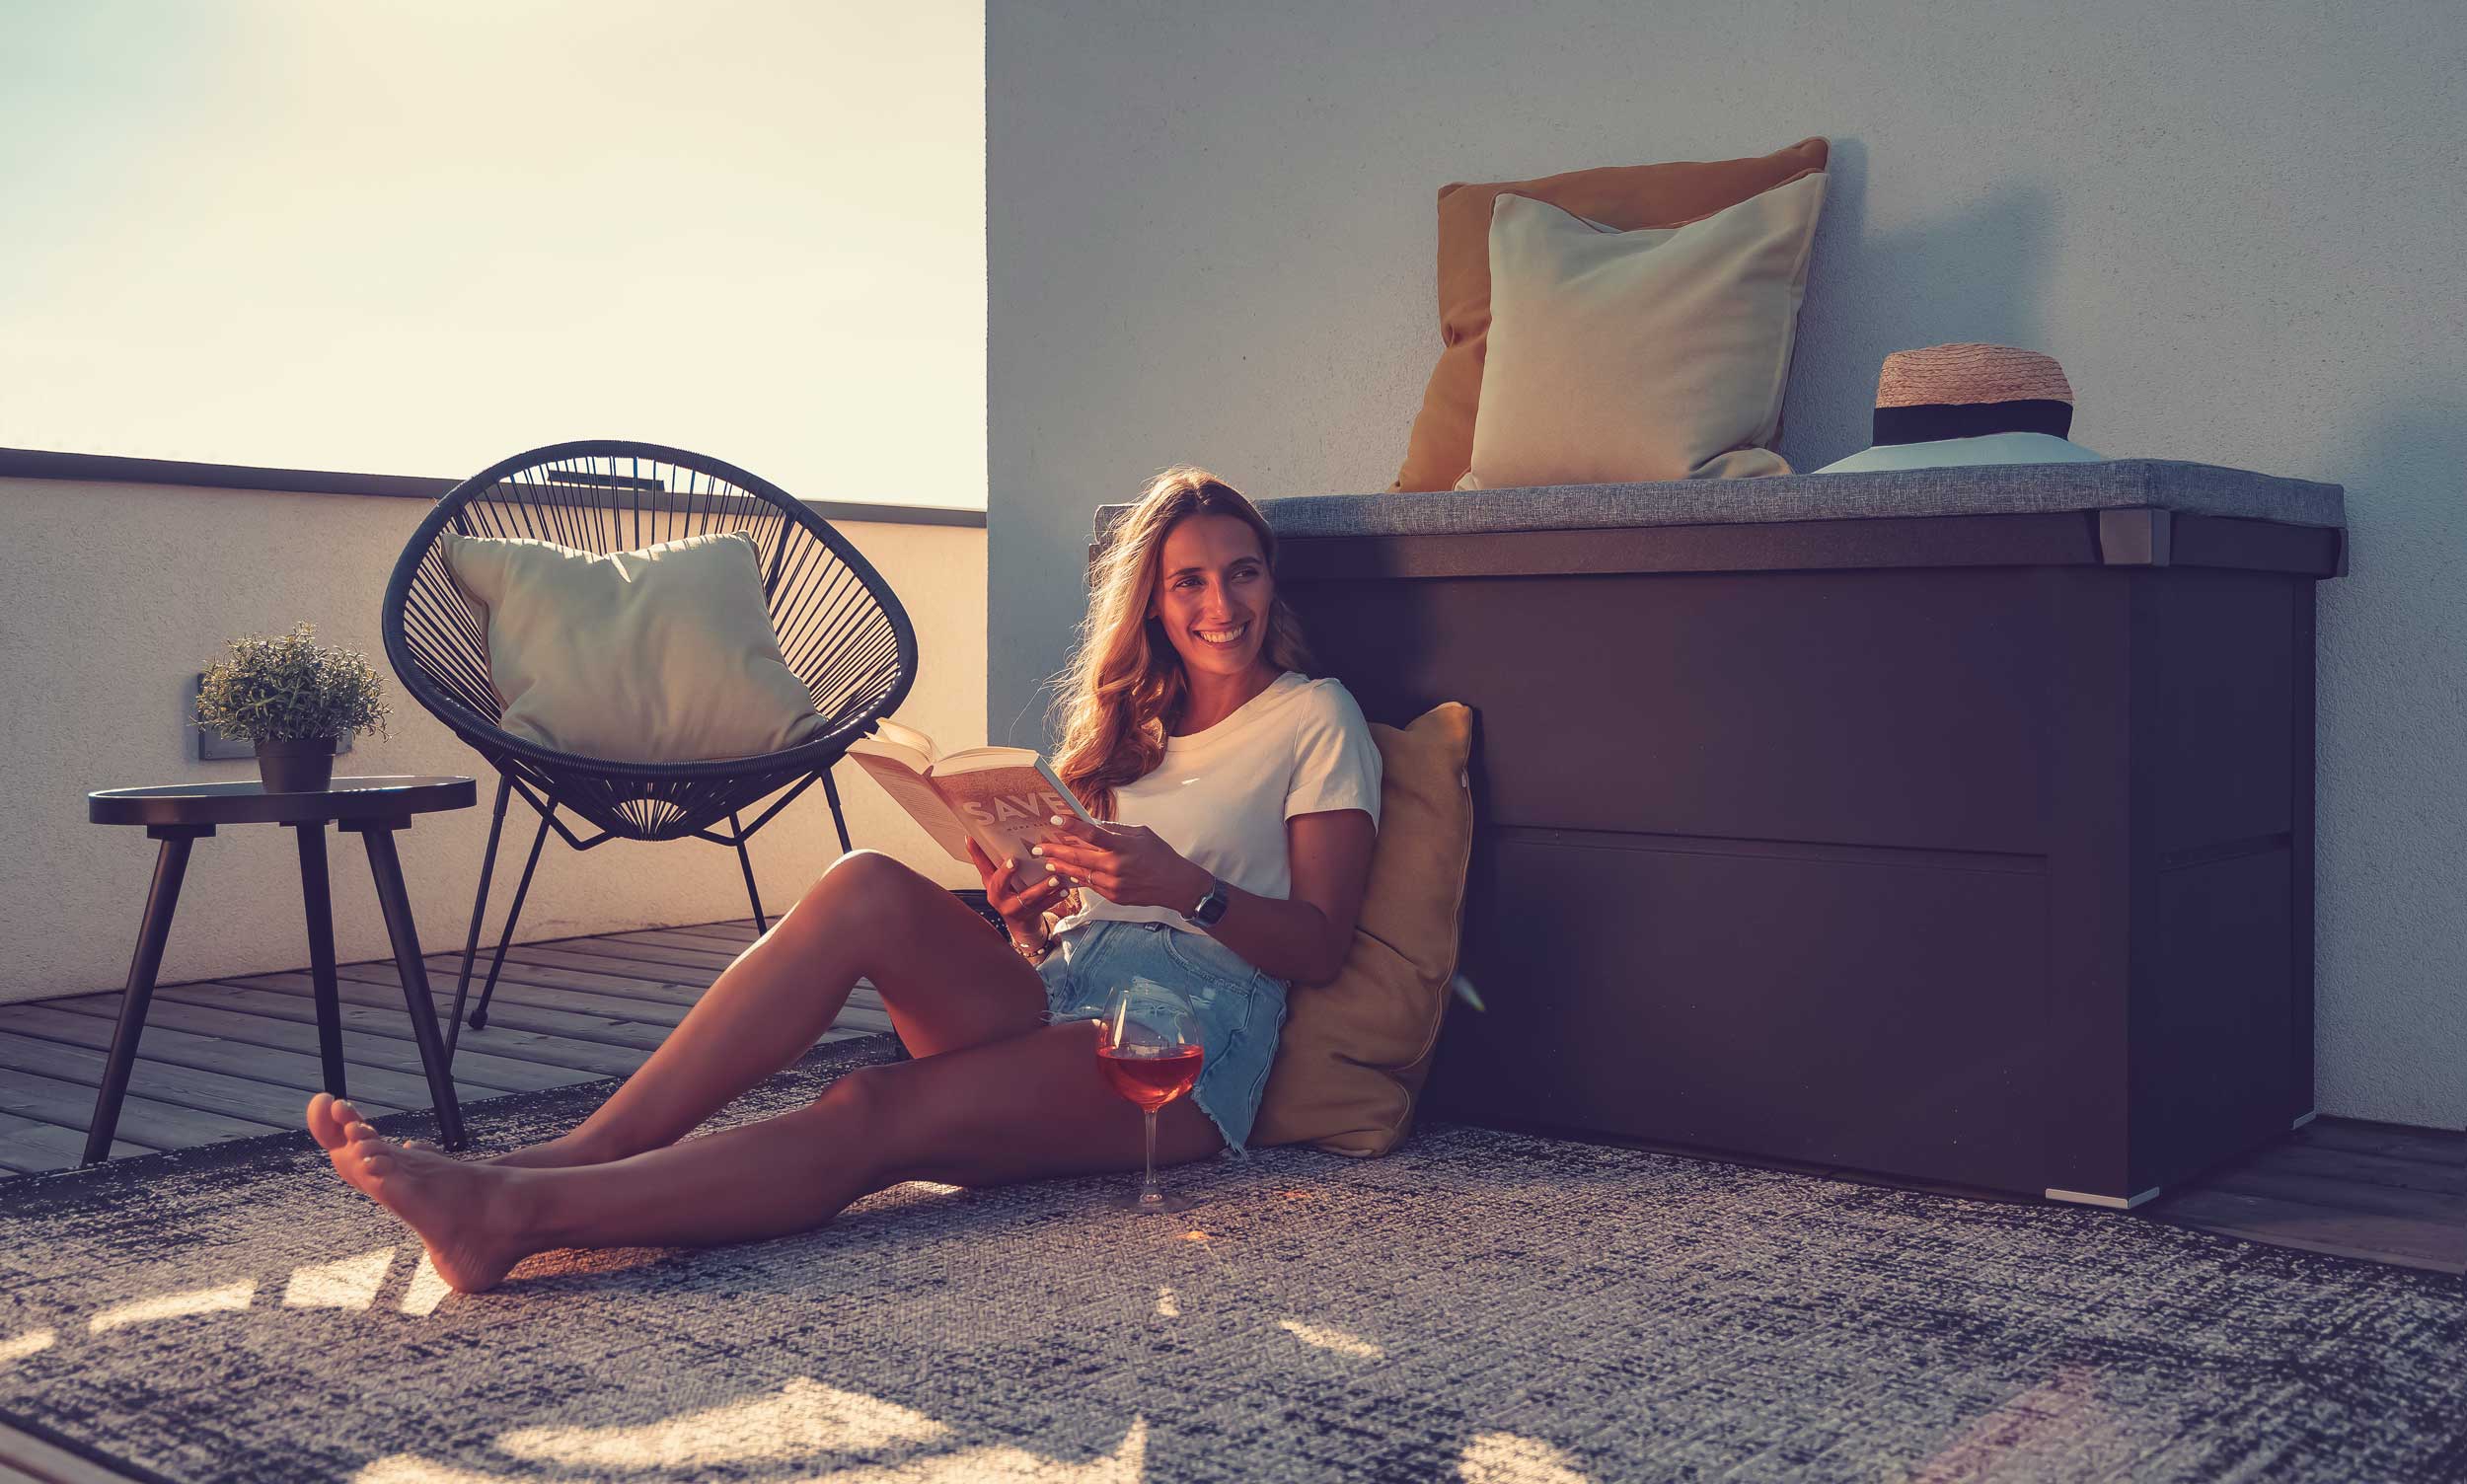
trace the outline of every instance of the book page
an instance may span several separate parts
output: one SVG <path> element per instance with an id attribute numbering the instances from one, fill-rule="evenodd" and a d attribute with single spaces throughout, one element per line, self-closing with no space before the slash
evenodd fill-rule
<path id="1" fill-rule="evenodd" d="M 954 858 L 967 862 L 967 832 L 930 780 L 902 762 L 892 750 L 862 751 L 853 743 L 846 755 L 877 781 L 895 802 L 899 803 L 926 833 Z"/>
<path id="2" fill-rule="evenodd" d="M 934 743 L 925 734 L 883 718 L 877 722 L 875 731 L 851 743 L 847 751 L 851 756 L 867 753 L 894 758 L 916 774 L 930 773 L 934 755 Z"/>
<path id="3" fill-rule="evenodd" d="M 935 777 L 944 777 L 955 773 L 981 771 L 994 768 L 1033 766 L 1039 755 L 1031 749 L 1016 747 L 983 746 L 942 754 L 934 759 L 930 770 Z"/>

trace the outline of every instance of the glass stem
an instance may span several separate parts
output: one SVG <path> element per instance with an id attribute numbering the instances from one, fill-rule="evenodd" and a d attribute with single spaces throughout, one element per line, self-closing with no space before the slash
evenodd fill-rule
<path id="1" fill-rule="evenodd" d="M 1158 1119 L 1158 1110 L 1154 1108 L 1144 1109 L 1146 1158 L 1143 1183 L 1140 1199 L 1143 1205 L 1158 1204 L 1162 1201 L 1162 1193 L 1157 1181 L 1155 1161 Z"/>

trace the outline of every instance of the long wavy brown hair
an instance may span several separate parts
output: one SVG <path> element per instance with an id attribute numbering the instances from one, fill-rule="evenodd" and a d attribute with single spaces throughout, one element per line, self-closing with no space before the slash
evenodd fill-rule
<path id="1" fill-rule="evenodd" d="M 1054 761 L 1057 774 L 1095 818 L 1113 819 L 1116 789 L 1149 774 L 1161 760 L 1166 737 L 1180 720 L 1188 698 L 1186 670 L 1159 620 L 1150 617 L 1166 536 L 1180 521 L 1202 514 L 1238 518 L 1253 529 L 1273 581 L 1277 550 L 1275 536 L 1250 500 L 1204 469 L 1181 465 L 1155 476 L 1131 510 L 1114 524 L 1094 569 L 1090 602 L 1052 709 L 1061 739 Z M 1262 653 L 1274 665 L 1308 675 L 1312 663 L 1298 616 L 1279 594 L 1268 608 Z"/>

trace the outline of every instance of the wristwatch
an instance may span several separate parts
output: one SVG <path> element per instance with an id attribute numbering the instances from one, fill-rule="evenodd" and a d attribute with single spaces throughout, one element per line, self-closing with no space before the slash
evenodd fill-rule
<path id="1" fill-rule="evenodd" d="M 1212 928 L 1222 919 L 1230 905 L 1230 888 L 1223 879 L 1212 876 L 1209 890 L 1194 907 L 1182 913 L 1186 920 L 1204 928 Z"/>

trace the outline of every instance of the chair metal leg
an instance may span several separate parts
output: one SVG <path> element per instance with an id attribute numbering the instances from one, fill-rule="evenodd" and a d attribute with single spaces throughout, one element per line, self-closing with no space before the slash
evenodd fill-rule
<path id="1" fill-rule="evenodd" d="M 494 804 L 488 841 L 478 885 L 452 1008 L 447 1018 L 445 1047 L 449 1067 L 456 1048 L 493 870 L 512 786 L 511 775 L 502 773 Z"/>
<path id="2" fill-rule="evenodd" d="M 194 837 L 212 834 L 211 826 L 149 830 L 162 843 L 120 1011 L 81 1161 L 90 1165 L 107 1158 L 112 1145 Z"/>
<path id="3" fill-rule="evenodd" d="M 751 866 L 743 829 L 736 812 L 732 811 L 729 817 L 732 832 L 735 837 L 735 848 L 740 863 L 759 935 L 769 929 Z"/>
<path id="4" fill-rule="evenodd" d="M 822 775 L 822 781 L 837 829 L 838 837 L 844 854 L 854 851 L 833 776 L 827 769 Z"/>
<path id="5" fill-rule="evenodd" d="M 430 1091 L 443 1148 L 458 1150 L 466 1142 L 457 1099 L 395 844 L 393 830 L 408 825 L 408 820 L 353 822 L 364 841 L 405 998 L 409 1017 Z"/>
<path id="6" fill-rule="evenodd" d="M 347 1096 L 339 1018 L 340 1012 L 331 906 L 331 891 L 324 820 L 294 824 L 300 865 L 324 1090 L 337 1098 Z"/>
<path id="7" fill-rule="evenodd" d="M 468 1020 L 469 1027 L 477 1031 L 486 1028 L 487 1008 L 540 857 L 554 812 L 553 808 L 544 812 L 500 935 L 482 994 Z"/>

